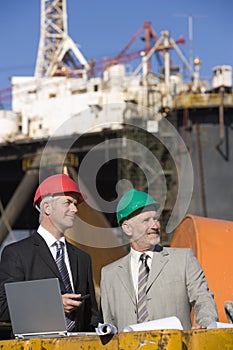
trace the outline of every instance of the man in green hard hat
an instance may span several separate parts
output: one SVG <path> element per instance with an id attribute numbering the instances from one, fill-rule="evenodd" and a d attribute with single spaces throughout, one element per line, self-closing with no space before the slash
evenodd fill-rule
<path id="1" fill-rule="evenodd" d="M 131 244 L 132 248 L 139 252 L 143 252 L 149 250 L 154 249 L 156 245 L 160 243 L 160 224 L 158 218 L 158 211 L 160 204 L 153 199 L 150 195 L 144 192 L 138 191 L 134 189 L 126 192 L 119 202 L 117 208 L 117 218 L 118 224 L 122 226 L 123 231 L 125 232 L 128 237 L 132 237 L 129 231 L 129 222 L 135 222 L 135 219 L 129 221 L 130 218 L 137 217 L 140 213 L 144 212 L 148 213 L 149 211 L 153 211 L 153 226 L 149 235 L 143 235 L 140 231 L 139 226 L 136 226 L 137 229 L 134 230 L 134 240 L 131 239 Z M 157 249 L 160 247 L 156 247 Z"/>
<path id="2" fill-rule="evenodd" d="M 201 267 L 192 250 L 188 248 L 169 248 L 160 246 L 160 227 L 158 210 L 160 206 L 148 193 L 132 189 L 122 196 L 117 207 L 117 220 L 125 234 L 129 237 L 131 246 L 129 254 L 118 260 L 102 268 L 101 275 L 101 305 L 104 323 L 109 323 L 117 327 L 120 333 L 126 326 L 163 318 L 176 316 L 184 329 L 199 328 L 205 328 L 210 324 L 218 320 L 217 308 Z M 192 325 L 191 312 L 194 307 L 196 323 Z"/>

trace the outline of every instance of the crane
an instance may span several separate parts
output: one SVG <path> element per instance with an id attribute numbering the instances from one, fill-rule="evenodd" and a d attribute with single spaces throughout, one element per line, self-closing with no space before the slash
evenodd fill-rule
<path id="1" fill-rule="evenodd" d="M 109 67 L 116 64 L 122 63 L 142 57 L 142 55 L 148 55 L 151 50 L 159 39 L 156 33 L 152 27 L 151 22 L 147 20 L 137 31 L 120 52 L 115 57 L 105 58 L 97 62 L 93 61 L 89 62 L 92 73 L 95 74 L 103 71 Z M 128 53 L 128 50 L 139 37 L 142 33 L 143 35 L 142 39 L 145 43 L 144 48 L 139 50 Z M 164 54 L 160 47 L 153 51 L 156 55 L 158 62 L 160 68 L 163 64 Z M 152 55 L 150 55 L 150 59 L 147 60 L 147 71 L 151 73 L 151 61 Z M 174 42 L 177 44 L 185 44 L 185 38 L 181 37 Z"/>

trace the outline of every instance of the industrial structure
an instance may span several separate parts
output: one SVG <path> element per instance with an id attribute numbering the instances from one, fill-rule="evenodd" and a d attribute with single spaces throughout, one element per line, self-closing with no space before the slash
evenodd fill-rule
<path id="1" fill-rule="evenodd" d="M 149 21 L 145 22 L 118 55 L 98 62 L 88 61 L 69 35 L 67 23 L 66 0 L 41 0 L 41 32 L 34 77 L 11 77 L 12 111 L 0 109 L 0 243 L 3 247 L 9 233 L 16 232 L 15 239 L 19 239 L 18 232 L 23 231 L 29 233 L 38 227 L 38 214 L 32 206 L 33 196 L 38 183 L 47 176 L 59 172 L 67 172 L 87 195 L 87 202 L 80 206 L 80 215 L 73 229 L 67 233 L 69 239 L 92 255 L 96 288 L 98 293 L 101 266 L 125 254 L 127 250 L 127 242 L 117 226 L 115 215 L 116 203 L 122 193 L 132 187 L 147 191 L 161 203 L 162 244 L 167 245 L 192 247 L 199 255 L 198 230 L 206 238 L 207 227 L 223 228 L 227 238 L 232 232 L 232 208 L 233 188 L 232 184 L 233 164 L 233 109 L 232 66 L 220 65 L 213 68 L 212 84 L 201 79 L 200 74 L 201 60 L 196 58 L 191 66 L 179 48 L 184 42 L 184 38 L 173 40 L 168 30 L 157 35 Z M 167 338 L 164 332 L 160 340 L 166 348 L 176 348 L 178 334 L 170 332 Z M 182 345 L 192 349 L 197 344 L 208 344 L 201 337 L 196 339 L 188 334 L 182 338 Z M 189 81 L 183 79 L 181 67 L 174 67 L 171 60 L 171 50 L 175 51 L 189 75 Z M 135 52 L 128 52 L 134 41 L 143 33 L 145 46 Z M 5 91 L 0 92 L 0 105 L 4 105 Z M 209 338 L 210 349 L 215 349 L 215 338 Z M 188 242 L 186 234 L 187 226 L 192 235 L 192 241 Z M 232 334 L 225 332 L 224 335 L 230 345 Z M 126 343 L 136 341 L 128 337 L 121 348 L 127 348 Z M 218 303 L 223 304 L 222 296 L 218 289 Z M 134 62 L 130 71 L 127 64 L 130 60 Z M 206 262 L 206 271 L 213 277 Z M 154 67 L 154 58 L 157 62 L 158 72 Z M 173 242 L 173 235 L 178 225 L 177 233 Z M 151 331 L 147 339 L 155 337 Z M 96 340 L 100 348 L 105 345 Z M 191 215 L 182 221 L 187 212 Z M 215 222 L 211 218 L 224 220 Z M 221 304 L 221 314 L 225 313 Z M 214 256 L 211 249 L 210 257 Z"/>
<path id="2" fill-rule="evenodd" d="M 0 110 L 1 129 L 0 134 L 1 202 L 0 237 L 1 243 L 12 229 L 34 230 L 37 226 L 37 215 L 31 207 L 33 193 L 38 182 L 51 173 L 65 171 L 78 177 L 85 188 L 89 190 L 98 217 L 104 213 L 102 220 L 104 227 L 112 227 L 116 230 L 115 207 L 118 196 L 130 186 L 149 191 L 162 203 L 163 244 L 170 244 L 175 229 L 186 213 L 228 220 L 232 219 L 231 203 L 233 193 L 231 181 L 233 167 L 232 154 L 233 97 L 232 88 L 232 67 L 223 65 L 213 68 L 212 85 L 200 79 L 200 60 L 195 58 L 192 67 L 183 54 L 179 46 L 185 39 L 174 40 L 168 31 L 163 31 L 159 37 L 147 20 L 117 56 L 100 62 L 88 61 L 68 34 L 66 0 L 55 1 L 41 0 L 41 33 L 34 77 L 12 77 L 12 111 Z M 175 51 L 190 77 L 189 82 L 183 80 L 180 68 L 172 65 L 170 51 Z M 145 46 L 139 51 L 127 53 L 132 44 L 143 33 Z M 130 60 L 137 60 L 130 73 L 125 63 Z M 153 63 L 156 57 L 160 71 L 154 72 Z"/>

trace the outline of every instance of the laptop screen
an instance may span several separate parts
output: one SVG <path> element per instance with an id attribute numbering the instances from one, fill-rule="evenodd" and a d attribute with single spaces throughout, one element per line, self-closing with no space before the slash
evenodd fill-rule
<path id="1" fill-rule="evenodd" d="M 57 278 L 53 278 L 49 279 L 45 279 L 28 281 L 5 283 L 5 287 L 7 299 L 13 332 L 15 336 L 24 338 L 28 335 L 40 335 L 66 333 L 66 327 L 65 316 L 62 301 L 59 283 Z"/>

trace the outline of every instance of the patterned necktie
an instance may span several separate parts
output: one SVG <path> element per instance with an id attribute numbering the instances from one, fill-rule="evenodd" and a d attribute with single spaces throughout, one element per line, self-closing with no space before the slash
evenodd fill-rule
<path id="1" fill-rule="evenodd" d="M 142 323 L 143 322 L 148 321 L 148 313 L 146 301 L 146 289 L 147 281 L 149 273 L 149 268 L 147 264 L 147 260 L 148 256 L 149 255 L 143 254 L 140 257 L 141 263 L 139 268 L 138 281 L 138 303 L 137 307 L 138 315 L 138 323 Z"/>
<path id="2" fill-rule="evenodd" d="M 58 242 L 55 242 L 56 250 L 56 263 L 58 267 L 60 273 L 65 286 L 66 292 L 69 293 L 73 293 L 73 292 L 69 276 L 68 272 L 64 259 L 64 243 L 60 241 L 56 241 Z M 75 322 L 73 319 L 72 314 L 65 314 L 66 321 L 67 325 L 67 330 L 69 331 L 73 330 L 74 326 L 75 326 Z"/>

